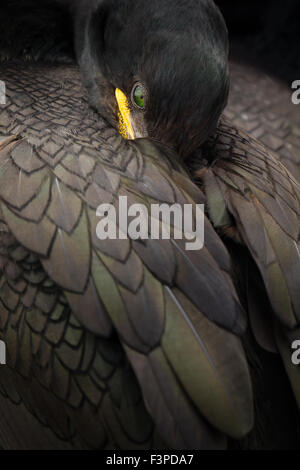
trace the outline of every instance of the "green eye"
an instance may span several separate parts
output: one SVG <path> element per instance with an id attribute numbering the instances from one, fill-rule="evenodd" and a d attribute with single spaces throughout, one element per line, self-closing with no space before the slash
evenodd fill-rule
<path id="1" fill-rule="evenodd" d="M 143 86 L 138 84 L 139 85 L 135 85 L 132 92 L 132 99 L 134 104 L 140 109 L 144 109 L 145 107 L 145 90 Z"/>

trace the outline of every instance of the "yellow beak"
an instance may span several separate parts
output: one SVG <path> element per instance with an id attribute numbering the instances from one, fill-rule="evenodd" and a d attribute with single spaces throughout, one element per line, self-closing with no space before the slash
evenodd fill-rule
<path id="1" fill-rule="evenodd" d="M 119 119 L 119 131 L 122 136 L 126 139 L 131 139 L 131 140 L 135 139 L 135 134 L 131 122 L 131 114 L 126 95 L 118 88 L 115 90 L 115 94 L 119 109 L 118 117 Z"/>

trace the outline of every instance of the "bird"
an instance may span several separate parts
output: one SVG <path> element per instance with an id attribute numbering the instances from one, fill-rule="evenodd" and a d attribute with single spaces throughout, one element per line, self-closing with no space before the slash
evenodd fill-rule
<path id="1" fill-rule="evenodd" d="M 64 1 L 39 3 L 25 0 L 21 2 L 7 1 L 0 14 L 0 21 L 6 28 L 0 43 L 0 80 L 5 84 L 6 98 L 0 109 L 0 338 L 6 346 L 7 364 L 0 367 L 1 448 L 118 449 L 298 448 L 299 444 L 299 368 L 292 363 L 292 344 L 299 339 L 300 298 L 299 291 L 300 268 L 299 241 L 300 186 L 275 154 L 223 116 L 229 92 L 227 27 L 213 0 Z M 100 239 L 96 236 L 97 208 L 103 201 L 116 207 L 120 196 L 126 196 L 131 204 L 205 204 L 203 249 L 186 251 L 183 239 Z M 14 39 L 7 18 L 22 26 L 23 34 Z"/>
<path id="2" fill-rule="evenodd" d="M 298 110 L 291 100 L 291 92 L 289 87 L 258 69 L 244 64 L 239 64 L 236 60 L 230 62 L 231 89 L 230 90 L 229 101 L 224 114 L 236 125 L 243 128 L 252 136 L 257 138 L 279 157 L 281 161 L 288 169 L 294 178 L 299 182 L 300 180 L 300 143 L 298 135 L 298 131 L 300 124 L 300 118 Z M 247 91 L 241 94 L 242 89 Z"/>

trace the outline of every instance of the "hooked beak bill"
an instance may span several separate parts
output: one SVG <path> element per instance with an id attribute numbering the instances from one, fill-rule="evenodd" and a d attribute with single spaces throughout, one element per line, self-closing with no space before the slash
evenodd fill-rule
<path id="1" fill-rule="evenodd" d="M 119 110 L 118 114 L 119 124 L 119 131 L 122 136 L 126 139 L 133 140 L 137 137 L 134 131 L 132 120 L 131 111 L 129 107 L 127 98 L 125 94 L 118 88 L 115 90 L 115 94 L 118 105 Z"/>

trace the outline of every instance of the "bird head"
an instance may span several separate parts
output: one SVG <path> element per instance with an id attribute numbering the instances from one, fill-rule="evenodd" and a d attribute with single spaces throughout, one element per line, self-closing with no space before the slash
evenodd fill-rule
<path id="1" fill-rule="evenodd" d="M 229 85 L 228 72 L 228 41 L 226 25 L 220 12 L 212 0 L 104 0 L 95 2 L 89 13 L 84 30 L 84 37 L 79 43 L 81 66 L 90 95 L 92 105 L 116 127 L 125 138 L 133 139 L 143 137 L 149 137 L 174 148 L 184 159 L 199 148 L 215 128 L 227 101 Z"/>

